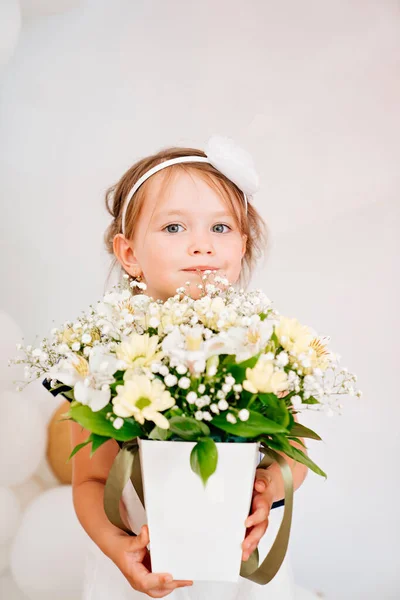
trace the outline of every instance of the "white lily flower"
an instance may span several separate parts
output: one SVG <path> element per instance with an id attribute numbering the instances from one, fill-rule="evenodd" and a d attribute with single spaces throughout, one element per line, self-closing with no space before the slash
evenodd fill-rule
<path id="1" fill-rule="evenodd" d="M 95 412 L 100 410 L 106 406 L 110 400 L 111 396 L 109 385 L 115 381 L 114 374 L 119 368 L 121 363 L 115 356 L 108 353 L 101 347 L 97 346 L 92 351 L 88 360 L 81 356 L 73 354 L 62 360 L 52 369 L 45 375 L 49 378 L 56 379 L 62 383 L 74 389 L 74 396 L 76 400 L 82 404 L 87 405 Z"/>

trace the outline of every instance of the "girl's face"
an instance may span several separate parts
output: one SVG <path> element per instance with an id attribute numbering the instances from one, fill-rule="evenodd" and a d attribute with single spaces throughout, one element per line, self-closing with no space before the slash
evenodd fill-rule
<path id="1" fill-rule="evenodd" d="M 184 286 L 186 282 L 190 282 L 189 294 L 194 298 L 200 295 L 199 285 L 201 278 L 197 270 L 203 271 L 207 269 L 217 270 L 218 274 L 225 276 L 232 283 L 237 282 L 241 269 L 241 263 L 246 247 L 246 239 L 239 229 L 227 205 L 217 192 L 212 188 L 198 174 L 179 171 L 174 175 L 175 180 L 166 190 L 162 190 L 162 177 L 154 176 L 139 216 L 133 240 L 126 243 L 123 267 L 133 275 L 140 272 L 147 286 L 146 294 L 164 301 L 175 294 L 178 287 Z"/>

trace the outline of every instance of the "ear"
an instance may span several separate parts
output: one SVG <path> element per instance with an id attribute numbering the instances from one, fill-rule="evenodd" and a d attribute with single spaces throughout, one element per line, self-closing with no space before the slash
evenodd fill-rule
<path id="1" fill-rule="evenodd" d="M 133 246 L 133 242 L 129 240 L 122 234 L 116 234 L 113 240 L 113 250 L 115 255 L 125 272 L 134 277 L 138 277 L 142 273 L 141 269 L 134 252 Z"/>

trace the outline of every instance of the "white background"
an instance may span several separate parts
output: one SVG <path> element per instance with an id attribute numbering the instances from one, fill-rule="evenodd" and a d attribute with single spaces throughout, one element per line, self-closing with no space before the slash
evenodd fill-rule
<path id="1" fill-rule="evenodd" d="M 342 355 L 343 365 L 358 374 L 363 399 L 345 398 L 343 416 L 331 418 L 307 414 L 300 420 L 320 433 L 324 442 L 308 442 L 310 456 L 329 474 L 327 482 L 311 472 L 295 496 L 295 511 L 290 549 L 296 582 L 333 600 L 391 600 L 400 596 L 398 473 L 400 399 L 396 384 L 398 357 L 398 276 L 400 93 L 400 14 L 398 1 L 239 1 L 234 0 L 172 1 L 86 0 L 64 14 L 25 19 L 15 53 L 0 74 L 1 307 L 21 326 L 27 342 L 45 336 L 53 325 L 76 317 L 102 294 L 110 261 L 101 244 L 108 219 L 103 200 L 104 192 L 135 160 L 164 146 L 189 144 L 202 147 L 211 133 L 231 136 L 252 152 L 263 183 L 255 202 L 268 222 L 271 234 L 268 258 L 255 275 L 255 283 L 264 289 L 281 313 L 293 316 L 331 338 L 331 347 Z"/>

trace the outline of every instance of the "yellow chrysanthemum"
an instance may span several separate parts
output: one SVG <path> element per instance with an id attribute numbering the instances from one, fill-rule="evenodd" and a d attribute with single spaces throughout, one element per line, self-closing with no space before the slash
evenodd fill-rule
<path id="1" fill-rule="evenodd" d="M 260 392 L 277 394 L 288 389 L 288 378 L 286 372 L 282 371 L 274 371 L 274 366 L 272 362 L 266 359 L 265 355 L 261 355 L 255 367 L 246 369 L 246 379 L 243 383 L 243 388 L 253 394 Z"/>
<path id="2" fill-rule="evenodd" d="M 169 429 L 169 422 L 167 418 L 158 411 L 165 411 L 175 405 L 175 400 L 159 379 L 150 380 L 144 375 L 136 375 L 125 382 L 124 386 L 116 386 L 117 396 L 112 399 L 114 406 L 114 413 L 122 418 L 131 416 L 142 425 L 145 420 L 152 421 L 158 426 L 163 429 Z"/>
<path id="3" fill-rule="evenodd" d="M 148 334 L 142 334 L 132 333 L 127 340 L 123 341 L 117 348 L 116 353 L 117 358 L 124 361 L 130 368 L 144 366 L 149 367 L 154 361 L 160 361 L 163 356 L 162 352 L 158 350 L 158 336 L 151 336 Z"/>
<path id="4" fill-rule="evenodd" d="M 306 352 L 309 348 L 314 335 L 308 327 L 301 324 L 298 320 L 294 318 L 280 317 L 280 322 L 275 328 L 275 332 L 282 347 L 290 353 L 297 356 L 303 352 Z"/>

